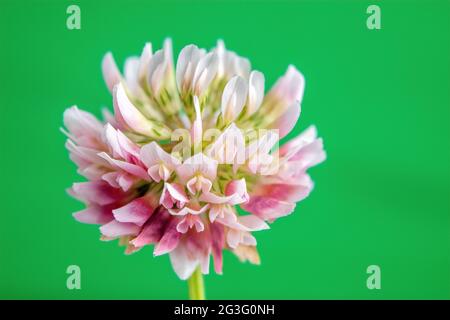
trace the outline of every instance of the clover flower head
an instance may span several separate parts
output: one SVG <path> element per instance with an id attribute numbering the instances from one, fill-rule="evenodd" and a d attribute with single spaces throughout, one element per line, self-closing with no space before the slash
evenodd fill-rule
<path id="1" fill-rule="evenodd" d="M 306 170 L 326 159 L 321 140 L 314 126 L 279 148 L 279 140 L 292 131 L 299 117 L 305 79 L 295 67 L 289 66 L 285 73 L 266 94 L 264 74 L 251 68 L 249 61 L 226 49 L 222 40 L 210 52 L 191 44 L 182 49 L 174 66 L 171 41 L 166 39 L 162 49 L 153 52 L 151 44 L 146 44 L 140 56 L 126 59 L 123 75 L 119 70 L 111 53 L 106 54 L 102 63 L 103 77 L 112 95 L 114 114 L 104 109 L 104 121 L 100 121 L 91 114 L 74 106 L 64 112 L 65 133 L 68 138 L 66 144 L 71 160 L 78 166 L 78 171 L 88 181 L 73 184 L 69 191 L 72 196 L 86 204 L 86 208 L 74 214 L 75 219 L 84 223 L 100 225 L 101 240 L 119 239 L 127 254 L 135 252 L 148 245 L 154 245 L 153 255 L 169 254 L 173 268 L 181 279 L 188 279 L 197 267 L 205 274 L 209 272 L 210 256 L 213 258 L 215 272 L 222 274 L 224 250 L 230 250 L 241 260 L 258 264 L 260 261 L 253 232 L 269 229 L 269 223 L 293 212 L 297 202 L 308 196 L 314 185 Z"/>

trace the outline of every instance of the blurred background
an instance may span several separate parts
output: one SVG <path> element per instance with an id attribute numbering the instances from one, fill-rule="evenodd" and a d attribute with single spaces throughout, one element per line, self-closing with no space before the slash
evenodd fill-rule
<path id="1" fill-rule="evenodd" d="M 256 233 L 262 265 L 241 264 L 232 254 L 225 254 L 223 276 L 212 274 L 205 278 L 207 298 L 216 299 L 450 299 L 450 178 L 449 165 L 450 89 L 449 1 L 105 1 L 23 1 L 1 0 L 0 5 L 0 98 L 1 123 L 0 128 L 1 217 L 0 228 L 0 298 L 69 299 L 185 299 L 188 286 L 173 273 L 167 256 L 153 258 L 150 246 L 131 256 L 126 256 L 116 242 L 100 242 L 98 227 L 77 223 L 70 214 L 84 207 L 64 192 L 74 181 L 81 181 L 64 147 L 65 138 L 60 131 L 63 111 L 74 104 L 99 116 L 102 105 L 112 107 L 112 99 L 102 79 L 100 64 L 103 55 L 111 50 L 121 67 L 127 56 L 139 54 L 147 40 L 159 49 L 165 37 L 173 38 L 175 59 L 183 46 L 193 43 L 206 48 L 213 48 L 218 38 L 223 39 L 227 47 L 250 59 L 254 68 L 265 73 L 267 89 L 293 63 L 306 77 L 306 87 L 301 117 L 291 137 L 314 123 L 323 137 L 328 155 L 327 161 L 310 171 L 316 185 L 310 197 L 299 204 L 293 214 L 271 225 L 271 230 Z M 366 8 L 375 2 L 381 9 L 381 30 L 368 30 Z M 73 3 L 81 8 L 81 30 L 68 30 L 66 9 Z M 66 269 L 70 264 L 81 267 L 81 290 L 68 290 Z M 378 265 L 381 269 L 381 290 L 369 290 L 366 285 L 368 265 Z"/>

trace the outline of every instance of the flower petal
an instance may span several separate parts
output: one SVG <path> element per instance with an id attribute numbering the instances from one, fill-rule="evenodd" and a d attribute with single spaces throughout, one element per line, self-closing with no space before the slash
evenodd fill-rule
<path id="1" fill-rule="evenodd" d="M 238 76 L 234 76 L 226 85 L 223 92 L 222 96 L 221 109 L 222 115 L 225 123 L 229 123 L 233 121 L 238 117 L 242 110 L 246 101 L 247 97 L 248 87 L 246 81 L 242 77 Z"/>
<path id="2" fill-rule="evenodd" d="M 140 227 L 132 223 L 122 223 L 118 221 L 114 220 L 112 220 L 112 221 L 100 227 L 100 231 L 104 236 L 114 238 L 124 236 L 133 235 L 137 235 L 140 229 Z"/>
<path id="3" fill-rule="evenodd" d="M 217 161 L 208 157 L 201 153 L 199 153 L 185 160 L 181 165 L 176 167 L 177 173 L 182 183 L 185 183 L 196 174 L 201 174 L 210 180 L 214 180 L 216 176 L 217 172 Z"/>
<path id="4" fill-rule="evenodd" d="M 285 113 L 271 124 L 270 128 L 279 130 L 279 139 L 281 139 L 287 135 L 295 126 L 300 116 L 301 106 L 296 101 L 287 109 Z"/>
<path id="5" fill-rule="evenodd" d="M 170 221 L 170 216 L 167 210 L 161 207 L 153 213 L 145 224 L 142 230 L 136 238 L 131 241 L 132 244 L 137 247 L 141 247 L 145 245 L 153 243 L 157 243 L 161 239 L 164 234 L 165 229 L 168 221 Z"/>
<path id="6" fill-rule="evenodd" d="M 247 105 L 246 114 L 251 115 L 257 111 L 261 104 L 264 97 L 264 86 L 265 80 L 264 76 L 261 72 L 257 71 L 253 71 L 250 73 L 249 82 L 248 92 Z"/>
<path id="7" fill-rule="evenodd" d="M 280 217 L 288 215 L 293 212 L 295 208 L 295 204 L 290 202 L 282 201 L 276 199 L 263 196 L 251 196 L 249 202 L 242 205 L 241 206 L 243 209 L 265 220 L 273 220 Z"/>
<path id="8" fill-rule="evenodd" d="M 92 181 L 88 182 L 74 183 L 71 189 L 69 189 L 69 193 L 73 196 L 82 201 L 89 203 L 94 203 L 100 205 L 105 205 L 110 204 L 119 200 L 123 198 L 123 192 L 119 189 L 111 187 L 107 182 L 101 181 Z"/>
<path id="9" fill-rule="evenodd" d="M 178 244 L 182 234 L 177 231 L 177 226 L 180 220 L 176 218 L 172 218 L 168 224 L 165 230 L 164 234 L 156 246 L 153 253 L 155 257 L 169 252 L 170 252 L 176 248 Z"/>
<path id="10" fill-rule="evenodd" d="M 76 220 L 83 223 L 92 224 L 105 224 L 113 219 L 112 211 L 110 206 L 102 206 L 92 205 L 83 210 L 74 213 L 73 216 Z"/>
<path id="11" fill-rule="evenodd" d="M 103 77 L 108 88 L 111 93 L 113 92 L 113 89 L 115 85 L 116 85 L 121 82 L 122 77 L 113 57 L 111 53 L 109 51 L 104 57 L 102 61 L 102 69 Z"/>
<path id="12" fill-rule="evenodd" d="M 211 52 L 201 57 L 199 60 L 194 73 L 192 85 L 193 86 L 194 94 L 201 97 L 208 87 L 216 75 L 218 67 L 218 57 L 215 52 Z"/>
<path id="13" fill-rule="evenodd" d="M 143 226 L 152 214 L 157 206 L 157 201 L 152 194 L 148 194 L 148 195 L 138 198 L 119 208 L 113 210 L 114 217 L 117 221 L 122 222 L 133 223 L 139 226 Z"/>

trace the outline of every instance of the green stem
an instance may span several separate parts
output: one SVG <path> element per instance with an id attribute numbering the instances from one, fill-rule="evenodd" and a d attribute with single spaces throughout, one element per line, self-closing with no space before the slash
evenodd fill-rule
<path id="1" fill-rule="evenodd" d="M 205 294 L 203 276 L 201 271 L 200 266 L 199 266 L 188 280 L 189 298 L 191 300 L 205 300 Z"/>

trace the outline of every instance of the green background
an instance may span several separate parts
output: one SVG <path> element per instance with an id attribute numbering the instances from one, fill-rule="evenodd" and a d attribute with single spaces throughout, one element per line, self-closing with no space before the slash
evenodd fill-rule
<path id="1" fill-rule="evenodd" d="M 265 73 L 268 87 L 284 72 L 288 64 L 294 64 L 304 73 L 307 83 L 301 117 L 294 134 L 315 123 L 329 153 L 327 161 L 310 172 L 317 185 L 311 196 L 297 206 L 295 213 L 274 223 L 271 230 L 256 233 L 263 265 L 240 264 L 232 254 L 225 254 L 224 276 L 212 275 L 206 277 L 208 298 L 367 299 L 450 298 L 450 267 L 449 86 L 449 27 L 450 1 L 251 1 L 245 2 L 163 1 L 2 1 L 0 5 L 1 184 L 0 259 L 0 298 L 52 298 L 75 299 L 88 298 L 162 299 L 187 297 L 186 283 L 179 280 L 171 269 L 168 256 L 153 258 L 149 247 L 131 256 L 125 256 L 115 242 L 100 242 L 97 227 L 77 223 L 70 214 L 83 206 L 67 195 L 64 190 L 79 178 L 64 146 L 65 137 L 59 132 L 64 109 L 75 104 L 98 115 L 102 106 L 111 106 L 112 100 L 102 80 L 100 62 L 104 53 L 111 49 L 121 66 L 127 56 L 140 53 L 145 41 L 151 41 L 158 49 L 166 36 L 172 37 L 176 56 L 182 46 L 192 43 L 208 48 L 213 47 L 218 38 L 224 39 L 227 46 L 250 59 L 253 67 Z M 382 30 L 366 29 L 366 8 L 373 3 L 380 5 L 382 13 Z M 65 269 L 72 263 L 81 267 L 81 290 L 67 290 Z M 81 30 L 67 30 L 66 9 L 70 3 L 81 7 Z M 366 268 L 373 264 L 381 266 L 382 290 L 368 290 Z"/>

